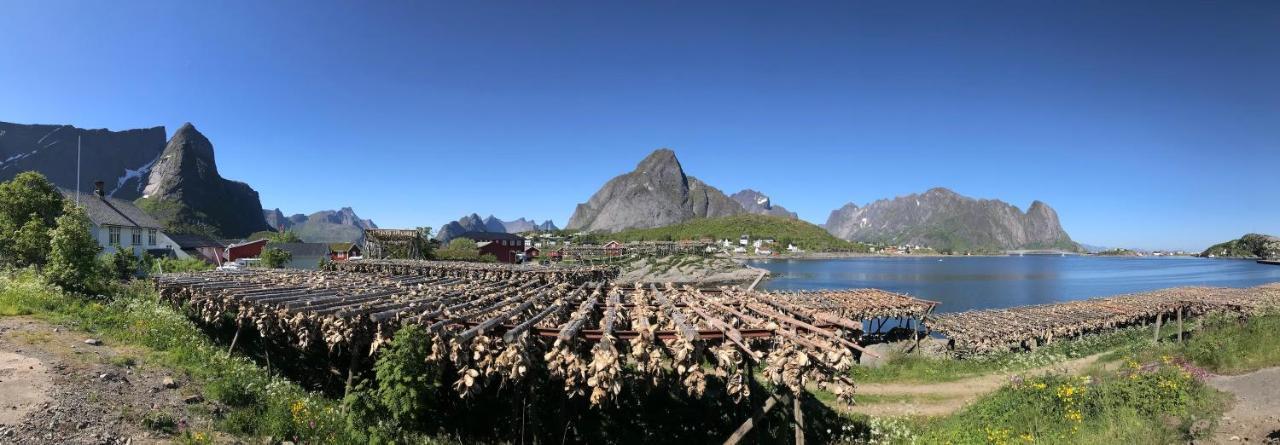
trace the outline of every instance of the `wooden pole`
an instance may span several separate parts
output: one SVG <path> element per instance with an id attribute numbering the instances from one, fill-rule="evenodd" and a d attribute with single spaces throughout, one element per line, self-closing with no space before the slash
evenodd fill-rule
<path id="1" fill-rule="evenodd" d="M 724 443 L 726 445 L 733 445 L 739 443 L 752 428 L 763 419 L 763 418 L 779 401 L 785 404 L 790 401 L 790 397 L 784 394 L 774 394 L 765 402 L 764 406 L 756 411 L 751 418 L 748 419 L 742 424 L 738 428 Z"/>
<path id="2" fill-rule="evenodd" d="M 1153 340 L 1158 343 L 1160 339 L 1160 333 L 1163 315 L 1163 312 L 1157 315 L 1156 321 L 1154 327 Z"/>
<path id="3" fill-rule="evenodd" d="M 349 394 L 352 388 L 354 373 L 359 363 L 359 348 L 354 346 L 350 349 L 351 359 L 349 366 L 344 392 L 344 396 Z"/>
<path id="4" fill-rule="evenodd" d="M 793 400 L 793 416 L 795 424 L 795 445 L 804 445 L 805 441 L 804 426 L 804 419 L 802 407 L 802 395 L 797 394 Z"/>
<path id="5" fill-rule="evenodd" d="M 235 346 L 237 344 L 238 338 L 242 329 L 242 321 L 239 319 L 237 319 L 237 329 L 234 335 L 227 352 L 227 356 L 230 357 Z"/>
<path id="6" fill-rule="evenodd" d="M 1177 313 L 1178 333 L 1177 338 L 1178 336 L 1178 342 L 1181 343 L 1183 342 L 1183 308 L 1179 306 Z"/>

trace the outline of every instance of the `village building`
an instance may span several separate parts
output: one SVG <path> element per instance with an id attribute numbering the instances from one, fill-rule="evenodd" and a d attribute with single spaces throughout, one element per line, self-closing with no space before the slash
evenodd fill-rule
<path id="1" fill-rule="evenodd" d="M 625 247 L 618 240 L 612 240 L 603 245 L 603 247 L 606 256 L 614 257 L 623 255 L 625 252 Z"/>
<path id="2" fill-rule="evenodd" d="M 179 248 L 177 243 L 164 233 L 162 226 L 159 222 L 130 202 L 106 196 L 104 192 L 104 183 L 100 181 L 94 183 L 94 193 L 84 193 L 67 190 L 60 190 L 67 200 L 77 201 L 91 222 L 90 234 L 102 248 L 102 254 L 114 253 L 117 246 L 126 249 L 139 256 L 146 254 L 184 258 L 190 256 Z"/>
<path id="3" fill-rule="evenodd" d="M 344 261 L 353 258 L 362 256 L 360 246 L 354 243 L 330 243 L 328 255 L 330 261 Z"/>
<path id="4" fill-rule="evenodd" d="M 476 241 L 480 255 L 490 254 L 495 256 L 499 262 L 514 263 L 519 259 L 519 255 L 525 251 L 525 238 L 513 234 L 490 232 L 467 232 L 458 236 Z"/>
<path id="5" fill-rule="evenodd" d="M 257 240 L 231 244 L 226 249 L 226 261 L 232 261 L 245 258 L 259 258 L 264 248 L 268 242 L 265 238 Z"/>
<path id="6" fill-rule="evenodd" d="M 541 253 L 540 248 L 536 247 L 529 247 L 525 249 L 524 256 L 526 260 L 534 259 L 540 257 Z"/>
<path id="7" fill-rule="evenodd" d="M 168 236 L 177 245 L 178 249 L 191 257 L 203 260 L 208 263 L 221 266 L 226 260 L 225 251 L 225 245 L 221 242 L 205 236 L 196 234 L 173 234 Z"/>

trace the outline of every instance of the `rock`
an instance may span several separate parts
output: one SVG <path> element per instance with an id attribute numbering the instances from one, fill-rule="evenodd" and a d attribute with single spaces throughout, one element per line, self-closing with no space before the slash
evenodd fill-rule
<path id="1" fill-rule="evenodd" d="M 72 191 L 77 185 L 76 169 L 66 167 L 76 165 L 78 138 L 84 148 L 80 152 L 80 192 L 92 192 L 94 180 L 107 181 L 106 192 L 114 197 L 130 201 L 139 197 L 148 169 L 158 158 L 164 148 L 166 133 L 164 127 L 118 131 L 102 129 L 83 129 L 68 125 L 29 125 L 0 122 L 0 161 L 4 161 L 0 173 L 0 182 L 12 179 L 17 173 L 34 170 L 44 175 L 57 186 Z"/>
<path id="2" fill-rule="evenodd" d="M 217 171 L 212 143 L 188 122 L 175 132 L 148 176 L 142 196 L 151 204 L 142 206 L 152 209 L 154 217 L 163 223 L 206 224 L 218 230 L 223 237 L 242 237 L 258 231 L 273 230 L 265 222 L 258 193 L 245 183 L 223 179 Z"/>
<path id="3" fill-rule="evenodd" d="M 101 345 L 102 342 L 100 340 L 92 338 L 88 338 L 90 339 L 85 339 L 83 342 L 86 344 L 96 346 Z"/>
<path id="4" fill-rule="evenodd" d="M 889 363 L 890 355 L 899 350 L 900 346 L 889 343 L 879 343 L 865 346 L 864 345 L 863 349 L 879 356 L 877 357 L 864 352 L 859 359 L 859 363 L 864 366 L 872 368 L 877 368 Z"/>
<path id="5" fill-rule="evenodd" d="M 720 191 L 685 173 L 674 152 L 668 149 L 658 149 L 642 160 L 633 171 L 611 179 L 586 202 L 578 205 L 565 228 L 572 230 L 617 232 L 624 229 L 662 227 L 687 221 L 696 218 L 712 218 L 746 213 L 743 207 Z"/>
<path id="6" fill-rule="evenodd" d="M 162 385 L 166 388 L 170 389 L 174 389 L 178 387 L 178 383 L 171 377 L 164 377 L 162 381 Z"/>
<path id="7" fill-rule="evenodd" d="M 183 399 L 183 402 L 187 404 L 193 404 L 202 402 L 204 400 L 202 396 L 197 394 L 198 395 L 194 395 L 188 396 Z"/>
<path id="8" fill-rule="evenodd" d="M 798 219 L 798 215 L 785 209 L 781 206 L 773 205 L 770 198 L 762 193 L 751 189 L 745 189 L 729 196 L 730 198 L 737 202 L 749 213 L 776 216 L 794 219 Z"/>
<path id="9" fill-rule="evenodd" d="M 924 193 L 876 201 L 862 208 L 850 203 L 830 213 L 825 228 L 835 236 L 853 241 L 925 246 L 940 250 L 959 250 L 963 248 L 974 248 L 990 250 L 1031 249 L 1051 249 L 1078 250 L 1079 246 L 1062 229 L 1056 212 L 1043 202 L 1034 201 L 1025 214 L 1016 207 L 998 200 L 976 199 L 963 196 L 944 188 L 933 188 Z"/>

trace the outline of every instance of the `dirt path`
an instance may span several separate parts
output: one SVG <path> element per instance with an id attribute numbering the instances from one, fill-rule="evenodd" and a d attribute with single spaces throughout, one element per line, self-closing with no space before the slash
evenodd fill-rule
<path id="1" fill-rule="evenodd" d="M 96 345 L 86 343 L 88 335 L 27 317 L 0 317 L 0 412 L 0 444 L 142 444 L 171 442 L 173 435 L 144 425 L 144 419 L 157 420 L 174 429 L 194 427 L 204 429 L 211 424 L 206 417 L 195 413 L 208 413 L 212 409 L 196 396 L 199 392 L 186 379 L 163 368 L 144 363 L 145 354 L 136 349 L 100 342 Z"/>
<path id="2" fill-rule="evenodd" d="M 1246 374 L 1234 376 L 1213 376 L 1208 380 L 1208 384 L 1219 390 L 1231 393 L 1235 398 L 1234 406 L 1224 415 L 1214 436 L 1215 443 L 1225 444 L 1234 443 L 1280 443 L 1280 437 L 1267 437 L 1280 429 L 1280 367 L 1272 367 Z M 1274 441 L 1267 442 L 1268 438 Z"/>
<path id="3" fill-rule="evenodd" d="M 857 384 L 856 393 L 863 401 L 854 406 L 839 406 L 847 411 L 882 417 L 911 415 L 924 416 L 937 416 L 949 414 L 966 406 L 981 396 L 992 392 L 1007 384 L 1014 375 L 1040 375 L 1050 373 L 1075 374 L 1096 363 L 1103 354 L 1096 354 L 1040 368 L 1018 372 L 1001 372 L 949 382 L 933 383 L 879 383 Z"/>

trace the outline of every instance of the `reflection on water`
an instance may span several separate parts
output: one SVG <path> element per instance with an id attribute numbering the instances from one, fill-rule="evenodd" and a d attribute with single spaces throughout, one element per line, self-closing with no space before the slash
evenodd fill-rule
<path id="1" fill-rule="evenodd" d="M 944 312 L 1056 302 L 1182 286 L 1248 287 L 1280 280 L 1280 267 L 1258 264 L 1253 261 L 1191 258 L 1151 258 L 1026 256 L 1022 257 L 995 257 L 887 258 L 878 257 L 818 260 L 769 260 L 753 261 L 748 264 L 770 270 L 773 277 L 761 286 L 766 289 L 778 290 L 861 288 L 878 288 L 942 302 L 938 310 Z"/>

